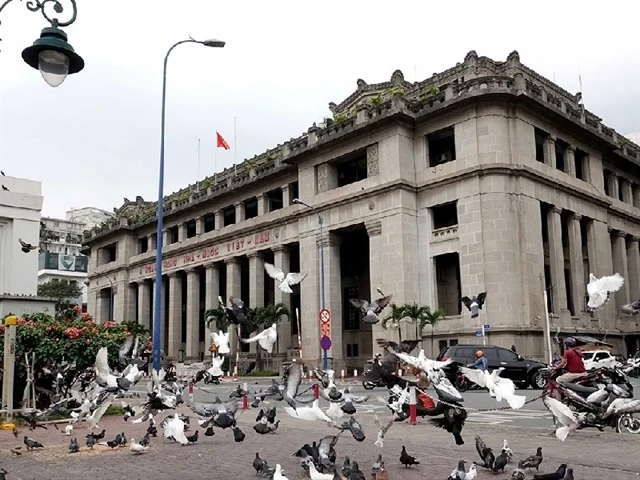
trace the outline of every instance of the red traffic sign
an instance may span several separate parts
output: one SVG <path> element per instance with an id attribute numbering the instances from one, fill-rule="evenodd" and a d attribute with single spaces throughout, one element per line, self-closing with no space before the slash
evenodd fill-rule
<path id="1" fill-rule="evenodd" d="M 327 350 L 328 350 L 331 348 L 332 344 L 330 337 L 326 336 L 323 336 L 320 341 L 321 348 L 326 351 Z"/>
<path id="2" fill-rule="evenodd" d="M 329 310 L 329 309 L 324 308 L 320 310 L 319 315 L 320 321 L 323 323 L 330 323 L 331 321 L 331 314 Z"/>
<path id="3" fill-rule="evenodd" d="M 331 335 L 331 324 L 327 323 L 321 323 L 320 328 L 321 337 L 322 336 L 326 336 L 330 337 Z"/>

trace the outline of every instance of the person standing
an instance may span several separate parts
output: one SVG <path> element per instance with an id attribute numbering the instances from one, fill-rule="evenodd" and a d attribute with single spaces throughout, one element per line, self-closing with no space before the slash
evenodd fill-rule
<path id="1" fill-rule="evenodd" d="M 565 343 L 567 349 L 560 363 L 553 367 L 554 371 L 566 367 L 567 372 L 559 376 L 556 380 L 559 384 L 571 383 L 583 377 L 587 374 L 583 359 L 583 352 L 577 345 L 575 338 L 571 337 L 565 338 Z"/>

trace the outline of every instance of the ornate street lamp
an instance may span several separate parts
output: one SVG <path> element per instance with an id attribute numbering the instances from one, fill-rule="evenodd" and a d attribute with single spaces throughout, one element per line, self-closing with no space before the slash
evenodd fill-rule
<path id="1" fill-rule="evenodd" d="M 39 38 L 35 40 L 32 46 L 26 48 L 22 53 L 23 60 L 31 67 L 39 70 L 46 83 L 52 87 L 56 87 L 62 84 L 68 75 L 81 71 L 84 67 L 84 61 L 67 41 L 67 34 L 59 28 L 71 25 L 76 20 L 77 14 L 76 0 L 69 0 L 72 10 L 71 19 L 63 23 L 57 18 L 51 18 L 45 10 L 46 4 L 51 4 L 56 14 L 61 14 L 65 10 L 60 0 L 26 0 L 27 10 L 34 12 L 40 11 L 45 19 L 52 25 L 43 29 Z M 0 13 L 9 4 L 14 0 L 6 0 L 0 6 Z"/>

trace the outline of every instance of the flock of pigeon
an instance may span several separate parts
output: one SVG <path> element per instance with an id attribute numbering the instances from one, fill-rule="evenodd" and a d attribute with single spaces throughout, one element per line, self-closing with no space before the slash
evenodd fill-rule
<path id="1" fill-rule="evenodd" d="M 358 480 L 370 477 L 379 480 L 388 479 L 383 455 L 379 453 L 368 474 L 364 473 L 357 462 L 347 457 L 339 468 L 335 447 L 343 432 L 349 432 L 356 442 L 364 442 L 367 437 L 355 416 L 359 404 L 369 401 L 369 397 L 354 395 L 349 388 L 337 389 L 333 372 L 312 368 L 311 373 L 318 381 L 318 395 L 330 404 L 323 410 L 317 398 L 300 390 L 303 374 L 302 365 L 294 362 L 289 366 L 280 382 L 274 380 L 268 389 L 247 393 L 240 385 L 225 403 L 217 395 L 211 403 L 196 403 L 187 405 L 196 417 L 198 426 L 204 430 L 204 436 L 215 436 L 215 429 L 231 431 L 235 442 L 242 442 L 246 436 L 236 423 L 243 411 L 239 399 L 246 395 L 251 397 L 251 406 L 257 409 L 267 399 L 285 404 L 283 411 L 292 418 L 302 421 L 321 421 L 336 432 L 298 449 L 294 455 L 312 480 Z M 188 435 L 192 419 L 174 410 L 184 402 L 183 394 L 186 384 L 165 381 L 165 370 L 153 371 L 147 398 L 139 407 L 122 402 L 125 413 L 124 420 L 147 425 L 146 434 L 137 441 L 121 432 L 112 439 L 105 440 L 106 431 L 99 427 L 100 420 L 114 400 L 126 397 L 133 386 L 142 378 L 139 339 L 129 336 L 120 349 L 118 366 L 114 371 L 109 367 L 107 347 L 100 349 L 96 357 L 94 377 L 71 389 L 71 396 L 56 402 L 53 408 L 72 417 L 64 432 L 70 437 L 77 422 L 84 421 L 88 431 L 83 442 L 89 450 L 99 445 L 114 449 L 128 446 L 133 455 L 143 454 L 151 449 L 151 439 L 158 436 L 160 428 L 165 439 L 184 445 L 196 444 L 199 439 L 199 429 Z M 430 385 L 436 390 L 437 398 L 430 397 L 433 406 L 420 405 L 417 415 L 431 417 L 431 424 L 451 433 L 457 445 L 463 445 L 462 431 L 467 414 L 461 404 L 462 398 L 441 369 L 449 363 L 430 360 L 421 349 L 416 357 L 410 353 L 420 344 L 419 340 L 408 340 L 398 343 L 379 338 L 377 342 L 385 356 L 375 361 L 369 374 L 371 380 L 384 382 L 389 391 L 389 398 L 377 397 L 387 405 L 391 413 L 387 421 L 374 417 L 377 429 L 374 445 L 383 449 L 385 435 L 393 425 L 409 418 L 410 387 Z M 477 435 L 475 442 L 480 461 L 472 463 L 467 471 L 465 461 L 461 460 L 449 476 L 449 480 L 472 480 L 478 478 L 478 467 L 496 473 L 505 471 L 514 456 L 505 439 L 502 449 L 493 450 Z M 489 373 L 462 367 L 463 373 L 498 402 L 504 402 L 514 409 L 523 407 L 527 398 L 516 394 L 513 382 L 500 376 L 502 368 Z M 229 321 L 236 325 L 244 342 L 255 342 L 270 353 L 277 338 L 276 324 L 253 336 L 245 305 L 240 299 L 230 298 L 230 306 L 225 308 Z M 616 275 L 593 280 L 589 285 L 589 308 L 596 310 L 606 303 L 610 294 L 622 285 L 622 277 Z M 557 400 L 545 398 L 545 403 L 562 425 L 555 434 L 562 440 L 579 426 L 574 413 Z M 376 323 L 378 315 L 392 299 L 378 291 L 383 297 L 371 302 L 352 298 L 351 303 L 361 309 L 364 323 Z M 257 435 L 271 435 L 278 431 L 275 407 L 259 410 L 253 429 Z M 212 338 L 218 349 L 208 374 L 221 377 L 221 358 L 230 352 L 228 332 L 212 332 Z M 543 459 L 540 446 L 535 454 L 518 462 L 511 474 L 513 480 L 524 480 L 529 469 L 538 471 Z M 258 476 L 275 480 L 287 480 L 280 463 L 271 467 L 257 452 L 253 464 Z M 303 274 L 285 274 L 271 264 L 264 268 L 278 283 L 278 287 L 285 293 L 305 278 Z M 573 470 L 563 463 L 554 473 L 535 474 L 534 480 L 573 480 Z M 472 315 L 477 315 L 486 300 L 486 292 L 463 300 Z M 406 468 L 421 464 L 403 445 L 398 459 Z M 418 378 L 418 382 L 412 382 L 396 375 L 398 362 L 407 365 Z M 35 439 L 25 436 L 23 440 L 27 450 L 45 447 Z M 82 449 L 75 436 L 69 441 L 69 453 L 77 453 Z M 38 420 L 42 414 L 33 414 L 28 420 L 31 430 L 39 426 Z M 80 407 L 68 410 L 62 406 L 72 398 Z M 63 377 L 59 374 L 58 395 L 62 396 Z M 174 411 L 161 420 L 158 415 Z M 192 383 L 203 377 L 196 375 Z M 422 396 L 427 393 L 418 388 Z M 18 447 L 13 452 L 20 455 Z"/>

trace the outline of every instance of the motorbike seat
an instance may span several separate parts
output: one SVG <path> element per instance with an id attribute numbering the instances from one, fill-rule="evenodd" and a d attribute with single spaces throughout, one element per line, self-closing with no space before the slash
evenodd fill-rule
<path id="1" fill-rule="evenodd" d="M 599 390 L 598 388 L 585 386 L 579 384 L 573 383 L 564 383 L 564 386 L 569 389 L 577 393 L 582 394 L 587 394 L 589 395 Z"/>

